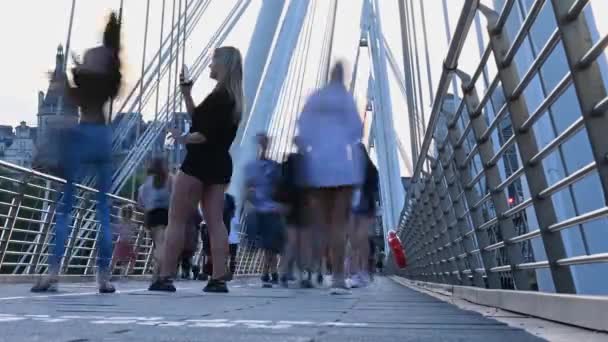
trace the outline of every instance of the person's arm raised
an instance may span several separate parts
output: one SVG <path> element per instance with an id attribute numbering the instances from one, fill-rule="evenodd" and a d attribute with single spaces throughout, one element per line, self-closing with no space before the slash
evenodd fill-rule
<path id="1" fill-rule="evenodd" d="M 180 88 L 186 107 L 188 114 L 192 117 L 196 107 L 193 100 L 191 93 L 192 85 L 191 83 L 187 83 L 185 84 L 180 84 Z"/>

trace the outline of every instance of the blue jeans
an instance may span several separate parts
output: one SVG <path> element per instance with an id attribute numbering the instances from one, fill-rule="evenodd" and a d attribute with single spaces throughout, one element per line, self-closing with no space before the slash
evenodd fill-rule
<path id="1" fill-rule="evenodd" d="M 107 196 L 112 180 L 111 156 L 112 150 L 112 132 L 109 126 L 99 124 L 81 123 L 65 135 L 61 144 L 63 146 L 61 158 L 67 182 L 63 190 L 63 199 L 57 211 L 57 218 L 55 228 L 54 248 L 49 264 L 49 268 L 58 270 L 61 260 L 65 253 L 65 244 L 70 230 L 68 217 L 70 216 L 74 201 L 75 189 L 75 183 L 91 172 L 95 172 L 97 177 L 97 213 L 101 226 L 100 230 L 97 235 L 98 241 L 98 258 L 97 263 L 99 271 L 104 271 L 108 269 L 112 258 L 112 234 L 110 226 L 110 210 Z"/>

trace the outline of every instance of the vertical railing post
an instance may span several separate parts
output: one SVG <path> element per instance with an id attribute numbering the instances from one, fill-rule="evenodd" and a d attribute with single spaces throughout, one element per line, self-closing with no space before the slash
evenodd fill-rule
<path id="1" fill-rule="evenodd" d="M 448 223 L 448 232 L 449 242 L 452 253 L 452 258 L 459 268 L 461 282 L 465 285 L 471 285 L 472 283 L 465 271 L 467 270 L 465 259 L 469 254 L 470 250 L 466 244 L 464 237 L 466 232 L 460 221 L 457 220 L 456 208 L 457 202 L 451 199 L 457 195 L 448 188 L 448 181 L 446 175 L 446 171 L 443 167 L 441 159 L 442 154 L 438 152 L 437 162 L 432 165 L 433 170 L 440 174 L 435 178 L 435 184 L 440 188 L 437 190 L 443 192 L 439 196 L 441 200 L 446 202 L 446 207 L 442 209 Z M 465 257 L 461 258 L 458 249 L 458 245 L 465 253 Z M 471 272 L 475 269 L 471 267 Z M 470 260 L 468 260 L 470 265 Z"/>
<path id="2" fill-rule="evenodd" d="M 430 195 L 430 177 L 426 177 L 423 181 L 424 183 L 424 187 L 421 192 L 423 204 L 423 227 L 425 227 L 425 236 L 428 236 L 427 242 L 424 245 L 423 250 L 425 250 L 428 262 L 425 264 L 432 265 L 435 281 L 441 283 L 447 283 L 449 282 L 445 275 L 445 270 L 443 265 L 441 262 L 441 258 L 437 253 L 439 247 L 437 241 L 434 237 L 437 230 L 436 228 L 437 224 L 434 216 Z"/>
<path id="3" fill-rule="evenodd" d="M 33 257 L 32 266 L 29 270 L 28 274 L 35 274 L 39 271 L 40 267 L 39 266 L 43 251 L 49 235 L 55 214 L 56 206 L 56 202 L 48 198 L 49 203 L 45 205 L 47 208 L 46 217 L 41 230 L 34 250 Z"/>
<path id="4" fill-rule="evenodd" d="M 453 242 L 456 238 L 451 238 L 451 234 L 453 231 L 453 222 L 447 222 L 442 205 L 442 200 L 439 194 L 436 186 L 438 177 L 436 174 L 438 173 L 437 163 L 433 163 L 435 166 L 429 178 L 429 186 L 431 205 L 434 210 L 435 222 L 435 234 L 433 237 L 437 242 L 438 251 L 443 259 L 439 260 L 445 265 L 445 271 L 450 273 L 448 279 L 451 279 L 452 284 L 462 284 L 461 280 L 465 277 L 462 266 L 458 261 L 456 257 L 458 255 L 454 250 Z M 458 276 L 454 275 L 454 271 L 458 271 Z"/>
<path id="5" fill-rule="evenodd" d="M 608 44 L 608 38 L 605 36 L 594 46 L 585 15 L 582 11 L 584 7 L 579 9 L 573 7 L 577 1 L 573 0 L 553 0 L 551 1 L 562 43 L 572 76 L 574 86 L 578 99 L 583 119 L 599 175 L 603 192 L 605 204 L 608 204 L 608 164 L 606 159 L 608 155 L 608 120 L 606 114 L 608 107 L 608 95 L 604 82 L 602 72 L 596 59 L 601 56 Z"/>
<path id="6" fill-rule="evenodd" d="M 100 222 L 96 222 L 96 217 L 95 212 L 90 216 L 88 216 L 91 221 L 82 222 L 91 229 L 95 229 L 95 239 L 93 239 L 92 245 L 88 256 L 86 266 L 84 272 L 85 275 L 89 275 L 95 272 L 90 272 L 95 269 L 96 262 L 96 257 L 98 252 L 97 247 L 98 241 L 100 237 L 100 231 L 101 229 Z M 88 215 L 83 215 L 83 221 L 87 216 Z M 91 208 L 97 208 L 92 206 Z M 89 222 L 93 222 L 90 225 Z M 112 234 L 112 238 L 115 236 Z M 112 206 L 109 207 L 112 208 Z M 110 211 L 111 214 L 111 208 Z M 112 227 L 112 225 L 109 226 Z M 113 270 L 110 271 L 113 272 Z"/>
<path id="7" fill-rule="evenodd" d="M 498 69 L 498 76 L 501 82 L 509 113 L 517 146 L 519 151 L 533 204 L 556 291 L 560 293 L 576 293 L 576 288 L 573 276 L 569 267 L 561 267 L 556 264 L 557 260 L 567 257 L 564 242 L 560 232 L 553 233 L 548 230 L 549 226 L 557 222 L 557 216 L 551 197 L 545 198 L 539 196 L 540 192 L 548 187 L 543 163 L 531 163 L 530 161 L 539 151 L 538 145 L 533 128 L 526 130 L 520 129 L 529 117 L 529 112 L 525 97 L 521 94 L 514 94 L 521 81 L 517 66 L 512 59 L 505 62 L 505 57 L 511 47 L 511 42 L 504 27 L 500 30 L 494 29 L 498 19 L 498 14 L 487 7 L 480 5 L 480 10 L 488 18 L 488 29 L 490 37 L 490 43 Z"/>
<path id="8" fill-rule="evenodd" d="M 502 181 L 498 167 L 496 162 L 492 162 L 495 151 L 491 138 L 481 139 L 487 129 L 488 125 L 484 117 L 484 109 L 480 105 L 479 97 L 474 84 L 471 84 L 471 77 L 458 69 L 455 74 L 461 78 L 465 104 L 471 121 L 472 129 L 478 147 L 478 151 L 483 167 L 488 190 L 491 194 L 491 199 L 498 222 L 498 227 L 502 235 L 502 239 L 505 244 L 503 251 L 506 258 L 507 262 L 511 267 L 515 285 L 517 290 L 531 290 L 531 281 L 534 277 L 533 273 L 528 270 L 521 270 L 517 269 L 517 265 L 524 262 L 524 257 L 521 248 L 516 244 L 512 244 L 507 241 L 512 238 L 518 236 L 517 231 L 512 219 L 503 215 L 510 209 L 504 190 L 497 189 Z M 489 87 L 487 91 L 492 92 L 492 87 Z"/>
<path id="9" fill-rule="evenodd" d="M 465 194 L 466 202 L 473 225 L 474 232 L 481 257 L 483 266 L 487 279 L 489 288 L 502 288 L 499 276 L 490 270 L 496 263 L 494 256 L 484 248 L 489 245 L 489 238 L 486 232 L 478 229 L 484 222 L 483 216 L 479 209 L 473 206 L 480 200 L 480 195 L 473 189 L 466 186 L 473 179 L 472 170 L 469 164 L 465 163 L 466 159 L 466 153 L 462 147 L 457 145 L 462 134 L 457 126 L 456 121 L 452 115 L 458 115 L 458 113 L 449 113 L 446 117 L 448 122 L 448 142 L 446 145 L 451 147 L 453 157 L 451 157 L 453 165 L 458 172 L 459 177 L 455 177 L 459 184 L 459 188 L 463 190 Z"/>
<path id="10" fill-rule="evenodd" d="M 0 268 L 3 265 L 8 247 L 12 238 L 13 230 L 18 220 L 18 216 L 24 196 L 26 190 L 28 186 L 28 176 L 25 176 L 19 183 L 17 194 L 13 198 L 9 212 L 7 216 L 5 227 L 8 231 L 4 234 L 5 238 L 0 242 Z"/>
<path id="11" fill-rule="evenodd" d="M 64 274 L 68 271 L 74 248 L 78 239 L 78 235 L 80 231 L 80 228 L 83 224 L 84 218 L 86 215 L 86 211 L 85 213 L 81 212 L 87 210 L 84 208 L 77 208 L 75 217 L 73 220 L 73 226 L 71 230 L 71 233 L 68 239 L 68 245 L 66 249 L 65 248 L 65 253 L 62 259 L 61 269 Z M 65 243 L 65 241 L 60 241 L 62 242 L 56 240 L 55 243 Z M 69 229 L 69 219 L 66 219 Z M 67 213 L 68 217 L 69 217 L 69 212 Z"/>
<path id="12" fill-rule="evenodd" d="M 419 277 L 426 281 L 436 280 L 432 278 L 435 271 L 434 265 L 431 264 L 432 260 L 428 259 L 431 255 L 427 253 L 424 237 L 427 231 L 425 230 L 424 219 L 425 214 L 423 211 L 421 197 L 419 197 L 420 202 L 416 211 L 420 213 L 413 219 L 412 225 L 415 230 L 415 242 L 412 247 L 413 249 L 413 256 L 415 263 L 415 268 Z"/>
<path id="13" fill-rule="evenodd" d="M 420 276 L 419 271 L 420 262 L 419 257 L 419 252 L 416 250 L 420 240 L 415 237 L 420 235 L 422 229 L 419 223 L 420 209 L 420 197 L 417 192 L 412 199 L 412 207 L 410 216 L 405 224 L 407 230 L 403 240 L 406 245 L 406 253 L 408 253 L 408 261 L 411 265 L 407 267 L 418 277 Z M 416 185 L 412 185 L 412 189 L 409 191 L 416 191 L 415 189 Z"/>
<path id="14" fill-rule="evenodd" d="M 151 238 L 149 231 L 147 229 L 145 232 L 145 236 L 143 240 L 147 243 L 150 243 L 146 246 L 148 246 L 148 251 L 146 255 L 145 261 L 143 266 L 142 275 L 146 275 L 149 271 L 150 261 L 151 260 L 153 255 L 153 251 L 155 247 L 151 241 L 150 242 Z"/>
<path id="15" fill-rule="evenodd" d="M 134 260 L 131 260 L 128 262 L 125 276 L 129 277 L 129 271 L 131 270 L 134 275 L 136 271 L 135 269 L 140 254 L 139 252 L 140 248 L 139 244 L 142 239 L 142 237 L 144 234 L 144 230 L 142 226 L 138 226 L 137 230 L 137 234 L 133 243 L 133 246 L 135 250 L 135 256 Z M 143 271 L 142 274 L 143 276 Z"/>
<path id="16" fill-rule="evenodd" d="M 457 229 L 459 233 L 459 238 L 462 239 L 462 244 L 465 254 L 465 258 L 468 262 L 473 280 L 473 285 L 486 288 L 481 274 L 475 270 L 479 267 L 478 259 L 473 256 L 472 252 L 475 248 L 472 234 L 469 234 L 470 229 L 466 224 L 466 206 L 460 195 L 456 183 L 458 179 L 456 174 L 450 166 L 451 163 L 445 147 L 450 142 L 444 141 L 442 145 L 438 148 L 439 167 L 443 168 L 443 174 L 447 185 L 447 189 L 452 203 L 452 211 L 456 224 Z"/>

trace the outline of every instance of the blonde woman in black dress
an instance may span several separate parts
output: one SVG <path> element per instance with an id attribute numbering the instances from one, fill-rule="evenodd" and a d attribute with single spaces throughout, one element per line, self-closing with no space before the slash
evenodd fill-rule
<path id="1" fill-rule="evenodd" d="M 169 213 L 169 223 L 167 228 L 164 253 L 161 268 L 160 278 L 150 285 L 149 291 L 176 291 L 171 277 L 175 272 L 178 259 L 181 252 L 186 226 L 191 213 L 195 211 L 200 200 L 209 231 L 213 258 L 213 274 L 204 291 L 209 292 L 228 292 L 225 280 L 227 275 L 226 264 L 228 252 L 228 236 L 223 220 L 224 192 L 231 179 L 233 167 L 229 149 L 236 135 L 243 110 L 243 95 L 242 84 L 243 74 L 241 53 L 235 47 L 221 47 L 215 50 L 210 69 L 210 77 L 217 81 L 217 85 L 201 104 L 195 106 L 191 93 L 192 82 L 181 83 L 181 89 L 188 112 L 192 118 L 192 126 L 189 134 L 181 136 L 179 130 L 171 130 L 171 134 L 178 142 L 186 145 L 187 153 L 181 168 L 175 177 Z"/>

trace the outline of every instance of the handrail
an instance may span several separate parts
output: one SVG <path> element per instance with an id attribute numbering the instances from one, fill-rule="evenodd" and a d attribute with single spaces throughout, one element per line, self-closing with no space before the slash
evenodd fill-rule
<path id="1" fill-rule="evenodd" d="M 597 59 L 608 44 L 608 38 L 605 34 L 591 42 L 583 10 L 588 0 L 551 0 L 552 6 L 543 6 L 547 1 L 537 0 L 524 12 L 519 1 L 506 1 L 501 14 L 475 1 L 466 1 L 446 58 L 419 156 L 414 168 L 411 187 L 399 221 L 399 229 L 410 264 L 403 272 L 406 277 L 416 280 L 495 288 L 533 289 L 534 285 L 545 281 L 544 287 L 553 286 L 557 292 L 574 293 L 578 291 L 570 266 L 608 263 L 608 254 L 588 239 L 581 255 L 568 255 L 565 246 L 568 242 L 559 231 L 576 228 L 585 236 L 587 224 L 608 218 L 605 202 L 576 205 L 570 213 L 554 203 L 554 196 L 572 196 L 572 201 L 580 201 L 581 186 L 588 187 L 590 182 L 603 191 L 603 199 L 608 198 L 608 171 L 605 129 L 608 125 L 605 78 L 597 64 Z M 471 18 L 477 13 L 478 8 L 487 19 L 489 43 L 480 41 L 481 60 L 473 68 L 473 79 L 458 70 L 463 99 L 448 93 L 452 74 L 456 68 L 462 47 L 467 38 Z M 541 19 L 540 10 L 554 11 L 557 21 L 544 21 L 543 41 L 530 40 L 531 30 Z M 580 104 L 579 117 L 558 120 L 554 116 L 567 96 L 575 108 Z M 572 142 L 590 141 L 592 154 L 586 151 L 576 162 L 562 156 L 572 152 Z M 566 52 L 567 62 L 549 78 L 547 62 L 551 58 L 550 67 L 556 67 L 555 60 L 565 56 L 554 52 L 558 46 Z M 516 58 L 524 48 L 533 51 L 527 64 L 517 65 Z M 551 272 L 551 280 L 537 279 L 533 271 L 545 268 Z M 522 21 L 509 24 L 509 36 L 505 25 L 511 12 Z M 458 110 L 448 113 L 442 104 L 449 99 Z M 448 139 L 435 140 L 438 130 L 448 131 Z M 497 64 L 496 74 L 489 75 L 494 68 L 490 60 Z M 440 205 L 428 199 L 440 197 Z M 434 140 L 436 144 L 434 151 L 428 151 Z M 447 120 L 438 121 L 439 115 L 445 115 Z M 594 194 L 584 200 L 595 201 Z M 563 168 L 553 166 L 557 161 Z M 539 131 L 551 129 L 551 133 Z"/>
<path id="2" fill-rule="evenodd" d="M 466 0 L 460 16 L 453 36 L 448 49 L 448 53 L 444 62 L 441 77 L 438 84 L 428 124 L 420 151 L 419 156 L 425 156 L 430 146 L 439 116 L 443 101 L 448 91 L 452 74 L 458 65 L 458 61 L 464 45 L 465 38 L 472 24 L 476 14 L 479 0 Z M 417 159 L 411 181 L 412 185 L 417 182 L 426 158 L 422 157 Z"/>
<path id="3" fill-rule="evenodd" d="M 48 266 L 48 257 L 51 250 L 55 224 L 56 211 L 62 195 L 60 188 L 65 185 L 66 180 L 0 160 L 0 274 L 11 274 L 15 276 L 29 276 L 45 272 Z M 72 209 L 74 219 L 63 262 L 62 273 L 87 276 L 95 274 L 96 242 L 99 229 L 99 222 L 94 216 L 96 202 L 94 198 L 98 190 L 79 184 L 75 185 L 82 193 Z M 135 260 L 129 267 L 131 275 L 150 275 L 153 267 L 151 260 L 153 246 L 150 234 L 143 226 L 143 214 L 136 210 L 136 215 L 132 222 L 137 225 L 135 245 L 138 252 Z M 237 267 L 236 274 L 257 274 L 260 269 L 260 264 L 251 262 L 260 253 L 249 243 L 243 242 L 236 260 Z M 107 194 L 111 205 L 111 221 L 116 223 L 119 219 L 117 215 L 119 207 L 129 204 L 136 205 L 132 200 L 112 194 Z M 203 253 L 199 248 L 197 256 Z"/>

